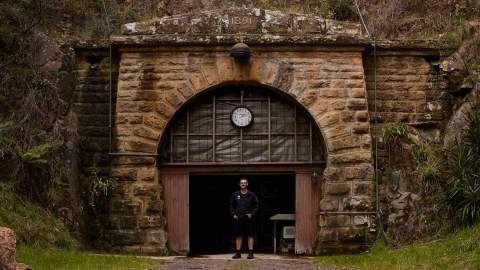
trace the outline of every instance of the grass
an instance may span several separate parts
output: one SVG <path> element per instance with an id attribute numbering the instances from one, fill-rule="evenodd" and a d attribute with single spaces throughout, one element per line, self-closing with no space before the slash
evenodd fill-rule
<path id="1" fill-rule="evenodd" d="M 8 227 L 14 230 L 16 234 L 18 244 L 25 244 L 33 246 L 46 247 L 55 247 L 68 249 L 78 247 L 78 242 L 72 237 L 67 229 L 61 221 L 55 217 L 52 213 L 45 209 L 29 202 L 16 195 L 14 188 L 14 182 L 0 182 L 0 226 Z"/>
<path id="2" fill-rule="evenodd" d="M 162 261 L 151 259 L 132 256 L 127 256 L 99 255 L 88 252 L 72 250 L 47 249 L 38 247 L 26 246 L 22 245 L 17 248 L 17 261 L 28 265 L 37 270 L 144 270 L 149 269 L 155 265 L 161 265 Z"/>
<path id="3" fill-rule="evenodd" d="M 451 235 L 445 239 L 424 243 L 418 243 L 410 245 L 397 249 L 393 249 L 384 245 L 382 241 L 377 241 L 370 251 L 362 254 L 352 255 L 343 255 L 321 256 L 315 258 L 315 262 L 323 264 L 362 269 L 396 269 L 394 270 L 404 269 L 480 269 L 480 224 L 468 228 Z"/>

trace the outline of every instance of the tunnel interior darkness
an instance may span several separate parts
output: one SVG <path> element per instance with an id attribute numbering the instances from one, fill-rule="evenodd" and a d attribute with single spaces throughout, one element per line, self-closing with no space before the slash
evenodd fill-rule
<path id="1" fill-rule="evenodd" d="M 260 207 L 255 221 L 255 250 L 263 252 L 273 252 L 273 223 L 269 218 L 276 214 L 295 214 L 295 174 L 227 174 L 205 175 L 190 175 L 190 199 L 189 208 L 190 222 L 190 255 L 195 255 L 230 252 L 234 250 L 234 239 L 232 235 L 232 219 L 229 213 L 229 202 L 232 193 L 239 189 L 238 183 L 243 176 L 250 180 L 248 189 L 252 191 L 258 196 Z M 243 250 L 247 249 L 245 240 Z"/>

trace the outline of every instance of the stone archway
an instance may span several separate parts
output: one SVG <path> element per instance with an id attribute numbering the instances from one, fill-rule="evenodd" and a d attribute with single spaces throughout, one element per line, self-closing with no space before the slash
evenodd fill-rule
<path id="1" fill-rule="evenodd" d="M 119 192 L 112 202 L 111 221 L 111 235 L 113 244 L 120 250 L 142 252 L 167 253 L 162 191 L 155 162 L 159 142 L 167 123 L 184 103 L 213 87 L 225 84 L 244 82 L 252 82 L 281 90 L 300 103 L 312 116 L 323 134 L 327 150 L 328 161 L 323 177 L 323 196 L 320 205 L 317 252 L 333 250 L 357 250 L 365 246 L 360 242 L 365 239 L 366 229 L 371 223 L 371 212 L 374 207 L 374 188 L 372 162 L 371 140 L 362 54 L 363 48 L 348 46 L 341 47 L 283 46 L 252 46 L 253 54 L 247 66 L 238 64 L 229 55 L 229 43 L 212 46 L 186 45 L 180 48 L 167 45 L 158 45 L 141 48 L 126 45 L 128 38 L 117 41 L 122 45 L 118 73 L 118 87 L 116 95 L 115 128 L 114 140 L 116 153 L 112 162 L 112 175 L 117 177 L 121 183 Z M 131 45 L 139 45 L 134 37 Z M 129 25 L 126 31 L 132 31 Z"/>

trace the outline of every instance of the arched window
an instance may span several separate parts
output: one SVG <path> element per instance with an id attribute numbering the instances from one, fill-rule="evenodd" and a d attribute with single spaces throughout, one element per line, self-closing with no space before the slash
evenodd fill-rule
<path id="1" fill-rule="evenodd" d="M 273 163 L 278 162 L 287 163 L 320 163 L 325 161 L 324 155 L 325 151 L 323 139 L 317 126 L 305 110 L 293 102 L 271 90 L 260 88 L 236 87 L 224 87 L 200 96 L 177 113 L 166 131 L 159 153 L 160 162 L 164 164 L 173 163 Z M 236 108 L 247 108 L 238 111 L 234 113 Z"/>

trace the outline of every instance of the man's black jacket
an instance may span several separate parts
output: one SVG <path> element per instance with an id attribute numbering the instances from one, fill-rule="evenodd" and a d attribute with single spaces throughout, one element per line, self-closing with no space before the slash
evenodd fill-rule
<path id="1" fill-rule="evenodd" d="M 242 194 L 241 191 L 237 191 L 232 194 L 230 202 L 230 212 L 232 217 L 235 215 L 240 218 L 244 217 L 247 214 L 252 214 L 252 218 L 257 215 L 259 204 L 257 196 L 252 192 L 248 190 L 246 194 Z"/>

